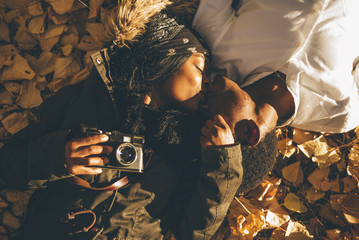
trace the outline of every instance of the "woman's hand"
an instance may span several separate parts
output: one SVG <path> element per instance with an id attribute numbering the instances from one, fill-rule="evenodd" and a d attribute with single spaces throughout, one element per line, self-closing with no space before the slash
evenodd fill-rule
<path id="1" fill-rule="evenodd" d="M 219 146 L 230 145 L 234 144 L 234 138 L 229 126 L 228 125 L 221 115 L 216 115 L 211 119 L 206 121 L 205 126 L 201 127 L 201 132 L 202 136 L 200 137 L 200 141 L 201 145 L 203 148 L 211 146 Z"/>
<path id="2" fill-rule="evenodd" d="M 99 165 L 103 165 L 109 163 L 109 158 L 102 156 L 95 156 L 101 154 L 107 154 L 112 151 L 112 147 L 108 146 L 97 145 L 97 144 L 105 142 L 108 140 L 108 136 L 103 134 L 101 135 L 95 135 L 68 141 L 65 146 L 65 157 L 69 172 L 75 175 L 94 175 L 98 174 L 102 172 L 102 168 L 92 167 L 86 167 L 88 166 Z"/>

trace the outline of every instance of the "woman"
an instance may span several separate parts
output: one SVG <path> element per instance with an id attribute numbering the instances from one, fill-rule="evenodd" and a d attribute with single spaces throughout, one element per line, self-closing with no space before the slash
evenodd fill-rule
<path id="1" fill-rule="evenodd" d="M 226 122 L 219 116 L 205 126 L 209 132 L 202 137 L 202 157 L 200 153 L 198 118 L 186 110 L 196 110 L 201 102 L 201 90 L 206 51 L 189 29 L 162 13 L 152 18 L 143 35 L 131 48 L 114 47 L 92 55 L 96 69 L 79 96 L 79 85 L 64 90 L 40 108 L 40 122 L 29 127 L 16 136 L 14 140 L 3 147 L 0 152 L 2 165 L 11 170 L 15 162 L 16 170 L 0 176 L 11 186 L 20 186 L 27 184 L 34 187 L 48 185 L 33 196 L 28 213 L 28 221 L 16 239 L 161 239 L 170 228 L 179 239 L 207 239 L 213 234 L 222 221 L 241 181 L 242 174 L 240 146 L 234 144 L 233 136 Z M 107 131 L 115 130 L 128 134 L 145 137 L 144 151 L 151 149 L 152 156 L 144 156 L 145 168 L 142 173 L 127 174 L 104 166 L 111 160 L 112 147 L 106 145 L 109 136 L 99 134 L 82 138 L 67 129 L 74 129 L 80 125 Z M 210 145 L 224 145 L 219 148 Z"/>

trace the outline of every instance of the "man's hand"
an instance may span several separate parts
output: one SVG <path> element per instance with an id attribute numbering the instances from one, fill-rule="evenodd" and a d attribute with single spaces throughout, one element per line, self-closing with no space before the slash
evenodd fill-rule
<path id="1" fill-rule="evenodd" d="M 230 145 L 234 144 L 234 138 L 229 126 L 228 125 L 221 115 L 215 115 L 212 120 L 207 120 L 205 124 L 206 125 L 201 128 L 202 137 L 201 135 L 200 140 L 201 145 L 203 148 L 211 146 L 217 146 Z"/>
<path id="2" fill-rule="evenodd" d="M 93 156 L 96 155 L 109 153 L 112 151 L 112 147 L 108 146 L 96 145 L 97 144 L 105 142 L 108 140 L 108 136 L 103 134 L 101 135 L 95 135 L 87 137 L 72 140 L 66 143 L 65 148 L 65 157 L 69 172 L 75 175 L 94 175 L 98 174 L 102 172 L 102 168 L 90 167 L 86 167 L 93 165 L 102 165 L 106 164 L 110 161 L 107 157 L 99 156 Z"/>

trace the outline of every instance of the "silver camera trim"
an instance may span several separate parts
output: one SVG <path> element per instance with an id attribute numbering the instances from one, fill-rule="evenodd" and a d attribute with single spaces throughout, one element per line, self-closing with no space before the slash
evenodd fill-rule
<path id="1" fill-rule="evenodd" d="M 119 163 L 123 165 L 124 166 L 131 166 L 137 160 L 138 156 L 137 150 L 135 146 L 132 144 L 128 142 L 124 142 L 117 147 L 115 152 L 115 156 Z M 135 158 L 129 163 L 124 163 L 124 162 L 120 156 L 120 150 L 126 147 L 130 147 L 134 150 L 135 156 Z"/>

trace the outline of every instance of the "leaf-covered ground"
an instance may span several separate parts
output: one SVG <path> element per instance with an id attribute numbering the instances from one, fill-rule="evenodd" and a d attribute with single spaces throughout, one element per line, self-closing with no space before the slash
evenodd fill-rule
<path id="1" fill-rule="evenodd" d="M 225 221 L 214 238 L 221 239 L 359 239 L 359 190 L 358 186 L 359 172 L 359 144 L 358 140 L 359 130 L 344 134 L 330 135 L 302 131 L 290 128 L 278 129 L 279 154 L 276 166 L 263 183 L 245 196 L 237 196 L 233 201 Z M 113 6 L 110 0 L 0 0 L 0 139 L 5 139 L 16 133 L 28 125 L 30 121 L 36 119 L 33 109 L 64 86 L 82 81 L 88 77 L 92 67 L 89 55 L 104 46 L 107 39 L 104 30 L 103 22 L 108 10 Z M 31 192 L 22 192 L 6 189 L 0 189 L 0 240 L 6 240 L 20 228 Z"/>

